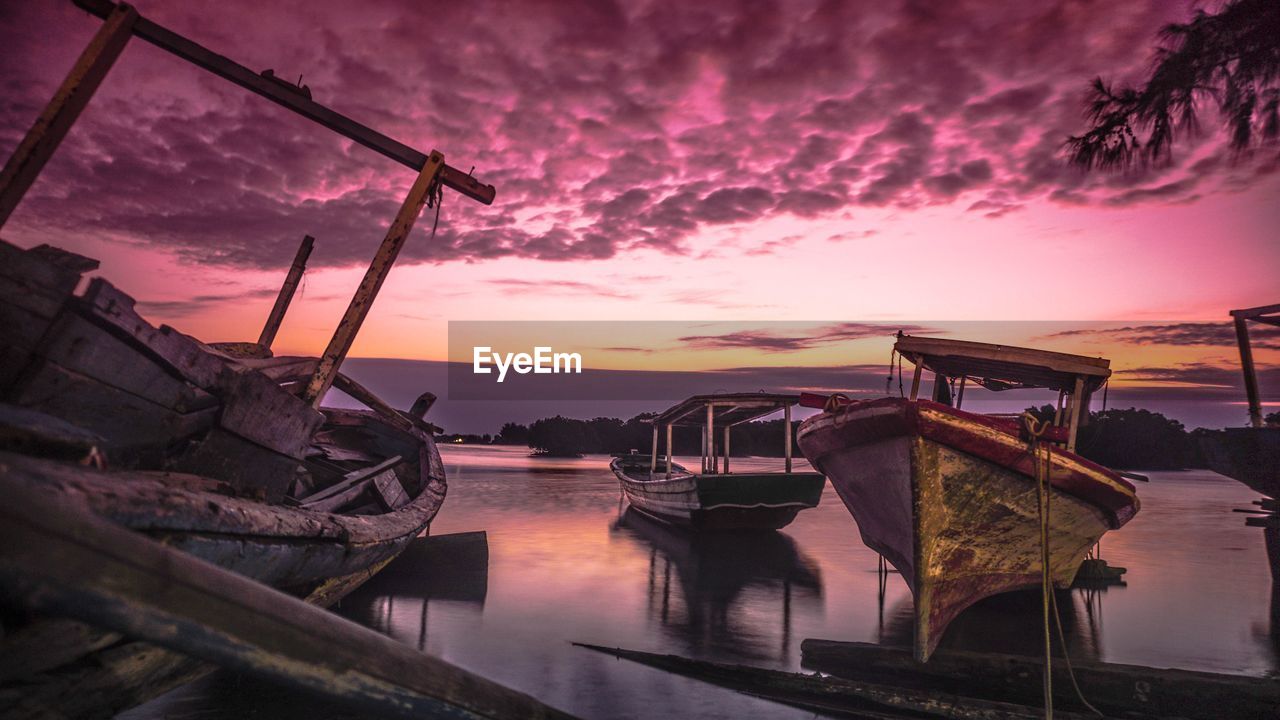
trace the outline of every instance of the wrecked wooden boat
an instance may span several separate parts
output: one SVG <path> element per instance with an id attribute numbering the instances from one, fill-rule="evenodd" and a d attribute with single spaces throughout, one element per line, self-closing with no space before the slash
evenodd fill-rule
<path id="1" fill-rule="evenodd" d="M 338 371 L 424 205 L 437 207 L 445 187 L 485 204 L 493 203 L 495 189 L 446 164 L 441 152 L 422 153 L 313 101 L 309 90 L 249 69 L 140 15 L 132 5 L 105 0 L 76 0 L 77 5 L 105 21 L 0 173 L 0 229 L 6 223 L 133 36 L 413 169 L 416 176 L 322 356 L 318 359 L 274 358 L 269 347 L 299 279 L 311 243 L 306 239 L 258 342 L 206 345 L 169 327 L 155 327 L 137 314 L 133 299 L 99 277 L 77 290 L 95 261 L 45 245 L 27 250 L 0 241 L 0 428 L 0 464 L 6 484 L 99 516 L 198 559 L 318 605 L 330 604 L 369 577 L 429 527 L 445 496 L 445 475 L 424 414 L 434 397 L 427 393 L 406 413 L 392 408 Z M 6 717 L 109 716 L 204 671 L 200 661 L 82 617 L 43 613 L 29 594 L 4 592 L 11 601 L 0 608 L 0 713 Z M 320 407 L 332 387 L 367 405 L 368 411 Z"/>
<path id="2" fill-rule="evenodd" d="M 693 396 L 653 418 L 653 443 L 649 456 L 636 453 L 615 458 L 610 465 L 632 507 L 657 520 L 698 530 L 767 530 L 785 527 L 801 510 L 817 506 L 826 480 L 819 472 L 792 472 L 790 408 L 799 401 L 799 396 L 767 393 L 738 393 Z M 784 411 L 784 471 L 730 473 L 731 427 L 780 411 Z M 673 462 L 671 455 L 673 428 L 677 426 L 699 426 L 702 430 L 702 467 L 696 474 Z M 665 428 L 666 456 L 659 458 L 660 428 Z M 722 428 L 722 440 L 717 446 L 715 429 Z"/>
<path id="3" fill-rule="evenodd" d="M 1253 322 L 1280 327 L 1280 304 L 1231 311 L 1238 342 L 1250 423 L 1248 427 L 1233 427 L 1215 431 L 1200 432 L 1200 445 L 1210 469 L 1238 481 L 1259 493 L 1274 499 L 1280 499 L 1280 425 L 1266 423 L 1264 419 L 1248 323 Z"/>
<path id="4" fill-rule="evenodd" d="M 359 585 L 427 529 L 445 497 L 444 469 L 425 420 L 384 407 L 374 410 L 314 409 L 291 391 L 298 383 L 297 370 L 316 362 L 285 358 L 238 359 L 166 327 L 156 328 L 135 313 L 133 299 L 96 277 L 82 294 L 74 294 L 82 273 L 97 263 L 46 246 L 24 251 L 0 241 L 0 315 L 11 330 L 4 340 L 0 379 L 0 466 L 7 481 L 46 497 L 62 498 L 174 548 L 319 605 L 328 605 Z M 142 701 L 196 675 L 208 666 L 187 657 L 73 620 L 10 611 L 0 645 L 0 710 L 7 718 L 46 715 L 104 716 Z M 360 396 L 367 392 L 345 379 L 338 381 Z"/>
<path id="5" fill-rule="evenodd" d="M 904 577 L 915 599 L 914 654 L 922 662 L 934 651 L 951 620 L 978 600 L 1002 592 L 1040 586 L 1042 579 L 1038 482 L 1041 459 L 1031 450 L 1027 424 L 1021 421 L 960 410 L 965 384 L 971 380 L 990 390 L 1045 388 L 1059 391 L 1057 417 L 1038 439 L 1035 447 L 1051 446 L 1047 470 L 1051 511 L 1048 528 L 1049 572 L 1056 587 L 1070 587 L 1082 560 L 1105 532 L 1125 525 L 1140 508 L 1133 486 L 1114 472 L 1075 454 L 1075 438 L 1091 396 L 1109 378 L 1108 360 L 990 344 L 900 335 L 894 349 L 916 366 L 910 397 L 852 402 L 842 396 L 804 396 L 802 403 L 825 411 L 803 422 L 797 436 L 802 453 L 829 479 L 856 520 L 863 542 L 888 560 Z M 918 398 L 922 371 L 935 372 L 933 400 Z M 953 398 L 953 382 L 960 386 Z"/>

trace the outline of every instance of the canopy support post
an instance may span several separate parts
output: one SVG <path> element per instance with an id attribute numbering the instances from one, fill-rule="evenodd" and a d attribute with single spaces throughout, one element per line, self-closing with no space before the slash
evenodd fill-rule
<path id="1" fill-rule="evenodd" d="M 784 437 L 785 449 L 784 453 L 785 461 L 785 473 L 792 473 L 792 438 L 791 415 L 791 407 L 789 404 L 784 407 Z"/>
<path id="2" fill-rule="evenodd" d="M 710 404 L 707 405 L 706 420 L 706 449 L 708 472 L 714 474 L 718 472 L 719 463 L 714 448 L 714 405 Z"/>
<path id="3" fill-rule="evenodd" d="M 651 460 L 649 472 L 651 480 L 656 471 L 657 465 L 657 458 L 659 439 L 659 430 L 657 425 L 655 424 L 653 428 L 651 454 Z"/>
<path id="4" fill-rule="evenodd" d="M 923 360 L 917 362 L 914 372 L 913 377 L 910 395 L 910 400 L 915 401 L 917 400 L 923 370 Z"/>
<path id="5" fill-rule="evenodd" d="M 1246 317 L 1234 317 L 1234 324 L 1241 360 L 1251 426 L 1255 428 L 1261 428 L 1263 424 L 1261 405 L 1255 367 L 1252 356 L 1251 346 Z"/>
<path id="6" fill-rule="evenodd" d="M 673 427 L 671 423 L 666 423 L 666 479 L 670 479 L 672 474 L 673 454 L 672 444 L 673 434 Z"/>
<path id="7" fill-rule="evenodd" d="M 1084 376 L 1076 376 L 1074 388 L 1071 398 L 1070 411 L 1070 423 L 1067 449 L 1070 453 L 1075 451 L 1078 431 L 1080 423 L 1080 414 L 1083 403 L 1084 381 Z"/>
<path id="8" fill-rule="evenodd" d="M 729 475 L 730 455 L 730 426 L 726 425 L 723 431 L 723 445 L 724 467 L 724 473 Z"/>

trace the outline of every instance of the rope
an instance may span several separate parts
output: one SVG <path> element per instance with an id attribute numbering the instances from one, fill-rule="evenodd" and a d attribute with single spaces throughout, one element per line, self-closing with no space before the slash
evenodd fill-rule
<path id="1" fill-rule="evenodd" d="M 1045 652 L 1043 677 L 1045 718 L 1049 720 L 1053 719 L 1052 673 L 1052 627 L 1056 626 L 1069 678 L 1075 693 L 1081 703 L 1099 717 L 1104 715 L 1085 698 L 1076 678 L 1071 663 L 1056 598 L 1053 592 L 1050 568 L 1049 537 L 1051 502 L 1051 485 L 1050 478 L 1053 443 L 1040 441 L 1044 434 L 1052 425 L 1051 420 L 1040 421 L 1029 413 L 1023 413 L 1023 421 L 1028 433 L 1028 449 L 1035 462 L 1042 571 L 1042 591 L 1043 635 Z M 1050 611 L 1054 623 L 1050 625 Z"/>

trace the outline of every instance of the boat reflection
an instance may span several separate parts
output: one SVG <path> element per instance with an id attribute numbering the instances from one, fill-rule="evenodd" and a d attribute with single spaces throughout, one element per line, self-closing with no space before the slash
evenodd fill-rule
<path id="1" fill-rule="evenodd" d="M 340 614 L 424 651 L 427 647 L 428 618 L 430 607 L 448 604 L 454 611 L 469 607 L 477 620 L 483 609 L 488 589 L 488 548 L 486 532 L 469 532 L 418 538 L 393 562 L 342 601 L 337 609 Z"/>
<path id="2" fill-rule="evenodd" d="M 959 650 L 975 652 L 1038 656 L 1043 654 L 1043 617 L 1040 591 L 1015 591 L 988 597 L 961 612 L 949 626 L 938 646 L 939 650 Z M 1062 632 L 1069 655 L 1074 660 L 1100 660 L 1102 621 L 1102 598 L 1106 589 L 1054 590 Z M 885 645 L 913 647 L 914 610 L 910 598 L 906 598 L 892 609 L 887 620 L 881 627 L 879 642 Z M 1052 632 L 1055 654 L 1061 653 L 1060 635 L 1056 628 Z"/>
<path id="3" fill-rule="evenodd" d="M 793 650 L 792 614 L 821 615 L 823 610 L 821 574 L 815 562 L 801 552 L 791 538 L 777 531 L 703 534 L 690 533 L 654 520 L 628 507 L 612 527 L 612 534 L 645 548 L 649 557 L 647 609 L 650 620 L 657 623 L 667 635 L 695 656 L 761 659 L 788 658 Z"/>

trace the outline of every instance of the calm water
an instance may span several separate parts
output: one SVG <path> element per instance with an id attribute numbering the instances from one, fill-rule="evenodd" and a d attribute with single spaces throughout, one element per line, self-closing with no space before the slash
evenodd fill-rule
<path id="1" fill-rule="evenodd" d="M 523 448 L 444 447 L 450 492 L 431 534 L 487 530 L 489 567 L 473 564 L 445 577 L 412 563 L 391 564 L 375 582 L 343 601 L 340 613 L 400 640 L 585 718 L 720 718 L 757 716 L 809 718 L 813 715 L 740 695 L 571 646 L 574 641 L 798 670 L 802 639 L 821 638 L 909 644 L 911 598 L 900 576 L 889 574 L 881 593 L 876 555 L 861 545 L 855 524 L 829 485 L 818 508 L 803 512 L 783 532 L 757 539 L 696 540 L 625 512 L 605 456 L 570 459 L 531 458 Z M 1271 630 L 1271 583 L 1261 533 L 1231 509 L 1248 507 L 1256 493 L 1213 473 L 1150 473 L 1151 482 L 1138 484 L 1144 508 L 1128 526 L 1103 538 L 1102 554 L 1111 564 L 1129 568 L 1125 586 L 1098 591 L 1073 590 L 1061 609 L 1072 657 L 1253 675 L 1280 675 L 1280 644 Z M 308 717 L 343 714 L 306 698 L 226 674 L 214 676 L 127 714 L 131 717 Z M 942 646 L 1038 653 L 1039 594 L 998 597 L 966 612 L 950 628 Z M 736 469 L 774 468 L 780 460 L 734 460 Z"/>

